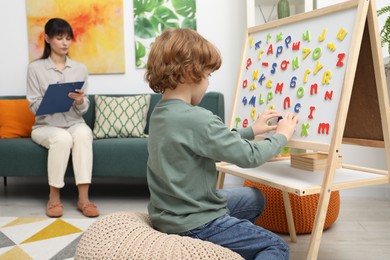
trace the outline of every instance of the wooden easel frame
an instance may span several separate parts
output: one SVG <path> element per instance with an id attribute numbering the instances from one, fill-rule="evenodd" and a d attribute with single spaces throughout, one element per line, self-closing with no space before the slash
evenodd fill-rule
<path id="1" fill-rule="evenodd" d="M 359 20 L 357 26 L 358 33 L 355 33 L 355 39 L 352 39 L 351 53 L 359 53 L 361 41 L 364 31 L 365 25 L 367 22 L 371 46 L 372 57 L 373 57 L 372 63 L 374 68 L 376 87 L 378 98 L 379 107 L 381 115 L 382 129 L 388 169 L 387 174 L 389 184 L 390 182 L 389 166 L 390 160 L 390 120 L 389 104 L 384 66 L 380 45 L 376 8 L 374 1 L 366 1 L 359 3 L 358 11 L 359 17 L 367 17 Z M 335 172 L 335 161 L 339 152 L 343 137 L 346 118 L 354 81 L 357 65 L 358 67 L 358 55 L 351 57 L 351 65 L 347 68 L 345 80 L 345 87 L 339 108 L 340 110 L 338 115 L 337 124 L 333 137 L 332 143 L 329 151 L 328 164 L 325 171 L 325 176 L 323 181 L 313 230 L 310 241 L 309 248 L 307 255 L 307 259 L 315 259 L 318 253 L 328 206 Z M 374 169 L 366 169 L 360 168 L 363 171 L 369 171 Z M 360 169 L 357 167 L 354 169 Z"/>
<path id="2" fill-rule="evenodd" d="M 343 141 L 360 145 L 377 146 L 378 141 L 372 140 L 345 139 L 343 138 L 354 82 L 358 76 L 356 73 L 359 55 L 350 55 L 346 69 L 342 93 L 336 118 L 336 123 L 331 143 L 329 147 L 325 147 L 328 152 L 328 161 L 324 173 L 321 185 L 313 185 L 309 187 L 299 187 L 286 183 L 281 183 L 277 178 L 267 177 L 262 177 L 261 175 L 235 167 L 223 162 L 217 164 L 217 169 L 220 173 L 218 183 L 218 189 L 223 187 L 224 178 L 226 173 L 259 182 L 266 185 L 282 190 L 286 213 L 290 234 L 292 241 L 296 241 L 296 236 L 292 213 L 288 193 L 294 193 L 302 196 L 312 194 L 316 192 L 320 194 L 320 196 L 306 259 L 311 260 L 317 258 L 330 197 L 331 191 L 344 189 L 361 187 L 380 184 L 390 183 L 389 165 L 390 161 L 390 111 L 384 66 L 381 49 L 375 3 L 371 0 L 355 0 L 334 6 L 334 12 L 340 8 L 357 7 L 357 19 L 354 30 L 355 33 L 351 42 L 350 53 L 355 54 L 359 54 L 362 41 L 369 40 L 371 48 L 367 51 L 372 51 L 372 61 L 366 61 L 371 63 L 374 69 L 375 85 L 377 93 L 383 137 L 383 142 L 386 155 L 387 165 L 387 170 L 382 170 L 343 164 L 343 168 L 349 170 L 363 172 L 373 176 L 372 180 L 369 178 L 364 180 L 348 181 L 334 184 L 336 169 L 336 161 L 340 152 L 340 147 Z M 315 144 L 305 149 L 324 150 L 324 146 L 316 146 Z M 314 16 L 320 15 L 323 10 L 319 9 L 310 13 Z M 299 148 L 299 144 L 289 143 L 288 146 Z M 233 112 L 235 111 L 236 101 L 233 107 Z M 369 34 L 364 34 L 366 28 Z M 364 17 L 367 19 L 359 19 L 359 17 Z M 295 17 L 290 17 L 292 22 Z M 367 35 L 370 39 L 364 39 Z M 232 123 L 234 119 L 234 115 L 232 115 Z"/>

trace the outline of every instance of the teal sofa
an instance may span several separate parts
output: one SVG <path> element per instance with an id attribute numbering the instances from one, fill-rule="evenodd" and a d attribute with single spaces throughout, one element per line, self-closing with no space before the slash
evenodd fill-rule
<path id="1" fill-rule="evenodd" d="M 93 142 L 93 177 L 98 177 L 102 176 L 109 177 L 135 177 L 146 178 L 146 167 L 148 155 L 147 148 L 147 144 L 148 138 L 111 138 L 107 139 L 95 139 Z M 7 185 L 7 176 L 47 176 L 47 158 L 48 154 L 46 149 L 36 144 L 29 138 L 11 138 L 9 139 L 0 139 L 0 176 L 4 176 L 4 184 Z M 199 105 L 209 110 L 224 120 L 224 98 L 223 94 L 215 92 L 208 92 Z M 94 95 L 89 95 L 90 105 L 89 111 L 84 116 L 86 122 L 92 129 L 95 121 L 95 106 Z M 151 100 L 147 118 L 147 123 L 156 104 L 161 98 L 161 94 L 151 94 Z M 25 99 L 25 96 L 2 96 L 0 99 Z M 67 170 L 67 176 L 73 176 L 71 158 Z M 148 122 L 144 131 L 148 135 Z M 107 95 L 110 96 L 125 96 L 123 95 Z"/>

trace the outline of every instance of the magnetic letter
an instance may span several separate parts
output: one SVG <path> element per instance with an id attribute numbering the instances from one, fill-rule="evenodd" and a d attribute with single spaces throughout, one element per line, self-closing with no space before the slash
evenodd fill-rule
<path id="1" fill-rule="evenodd" d="M 302 49 L 303 55 L 303 60 L 307 58 L 306 57 L 310 54 L 311 50 L 310 48 L 304 48 Z"/>
<path id="2" fill-rule="evenodd" d="M 338 33 L 337 36 L 337 38 L 341 41 L 344 39 L 347 34 L 347 31 L 343 28 L 341 28 Z"/>
<path id="3" fill-rule="evenodd" d="M 301 132 L 301 136 L 308 136 L 308 130 L 310 126 L 307 122 L 306 124 L 302 124 Z"/>
<path id="4" fill-rule="evenodd" d="M 310 73 L 310 69 L 307 69 L 304 74 L 303 84 L 304 83 L 308 82 L 307 81 L 308 76 Z"/>
<path id="5" fill-rule="evenodd" d="M 255 50 L 259 49 L 261 44 L 261 41 L 259 41 L 255 43 Z"/>
<path id="6" fill-rule="evenodd" d="M 331 72 L 329 71 L 325 71 L 323 75 L 322 82 L 323 85 L 328 84 L 329 84 L 331 77 Z"/>
<path id="7" fill-rule="evenodd" d="M 243 86 L 241 87 L 246 88 L 247 87 L 248 81 L 246 80 L 243 81 Z"/>
<path id="8" fill-rule="evenodd" d="M 319 84 L 315 83 L 311 85 L 310 90 L 310 95 L 312 95 L 317 94 L 318 90 L 318 85 Z"/>
<path id="9" fill-rule="evenodd" d="M 266 78 L 264 75 L 263 73 L 258 81 L 260 84 L 261 86 L 263 81 L 263 80 L 267 79 Z"/>
<path id="10" fill-rule="evenodd" d="M 235 120 L 236 124 L 235 128 L 238 128 L 238 124 L 239 124 L 241 120 L 242 119 L 238 117 L 237 116 Z"/>
<path id="11" fill-rule="evenodd" d="M 254 37 L 251 37 L 249 40 L 250 48 L 254 47 L 253 46 L 254 41 Z"/>
<path id="12" fill-rule="evenodd" d="M 252 80 L 257 80 L 259 76 L 259 72 L 256 68 L 256 71 L 255 69 L 252 76 Z"/>
<path id="13" fill-rule="evenodd" d="M 320 42 L 322 42 L 325 38 L 326 33 L 326 29 L 325 28 L 322 32 L 322 36 L 321 34 L 318 38 L 319 43 Z"/>
<path id="14" fill-rule="evenodd" d="M 242 100 L 242 102 L 244 106 L 247 105 L 247 99 L 245 96 Z"/>
<path id="15" fill-rule="evenodd" d="M 267 35 L 266 43 L 268 44 L 270 39 L 271 39 L 271 35 L 269 32 Z"/>
<path id="16" fill-rule="evenodd" d="M 318 71 L 322 69 L 323 67 L 323 65 L 319 62 L 321 61 L 317 61 L 315 67 L 314 72 L 313 70 L 314 75 L 316 75 Z"/>
<path id="17" fill-rule="evenodd" d="M 273 48 L 272 44 L 270 44 L 267 52 L 267 55 L 273 54 Z"/>
<path id="18" fill-rule="evenodd" d="M 306 41 L 310 42 L 310 32 L 307 30 L 303 35 L 303 40 Z"/>
<path id="19" fill-rule="evenodd" d="M 262 94 L 260 94 L 259 99 L 259 103 L 258 101 L 259 105 L 261 105 L 265 102 L 264 101 L 262 97 Z"/>
<path id="20" fill-rule="evenodd" d="M 275 74 L 276 69 L 277 65 L 277 63 L 273 63 L 272 65 L 271 74 Z"/>
<path id="21" fill-rule="evenodd" d="M 337 57 L 338 57 L 338 60 L 336 64 L 337 67 L 341 67 L 344 66 L 343 60 L 345 57 L 345 53 L 339 53 Z"/>
<path id="22" fill-rule="evenodd" d="M 283 49 L 283 47 L 282 46 L 278 46 L 277 48 L 276 57 L 278 57 L 281 53 L 282 55 Z"/>
<path id="23" fill-rule="evenodd" d="M 272 88 L 272 79 L 271 79 L 267 81 L 266 86 L 268 88 Z"/>
<path id="24" fill-rule="evenodd" d="M 314 109 L 315 111 L 315 106 L 310 106 L 309 110 L 310 108 L 310 113 L 308 117 L 309 119 L 313 119 L 314 118 L 313 115 Z"/>
<path id="25" fill-rule="evenodd" d="M 276 35 L 276 42 L 282 41 L 283 39 L 283 33 L 282 32 Z"/>
<path id="26" fill-rule="evenodd" d="M 261 49 L 258 53 L 258 60 L 262 59 L 261 58 L 261 55 L 265 52 L 262 50 Z"/>
<path id="27" fill-rule="evenodd" d="M 255 105 L 256 101 L 256 96 L 252 96 L 252 97 L 249 102 L 249 104 L 253 106 L 254 108 L 256 104 Z"/>
<path id="28" fill-rule="evenodd" d="M 327 44 L 327 48 L 331 50 L 333 52 L 334 52 L 336 48 L 335 44 L 334 44 L 330 42 L 330 43 Z"/>
<path id="29" fill-rule="evenodd" d="M 292 66 L 294 70 L 299 68 L 299 59 L 297 56 L 296 58 L 292 60 Z"/>
<path id="30" fill-rule="evenodd" d="M 289 48 L 289 44 L 291 43 L 291 36 L 288 36 L 287 38 L 286 36 L 285 43 L 286 48 Z"/>
<path id="31" fill-rule="evenodd" d="M 295 76 L 294 75 L 291 79 L 290 84 L 290 88 L 295 88 L 296 84 L 297 77 Z"/>
<path id="32" fill-rule="evenodd" d="M 287 97 L 284 99 L 283 106 L 285 110 L 288 108 L 290 108 L 291 104 L 290 106 L 290 97 Z"/>
<path id="33" fill-rule="evenodd" d="M 294 42 L 293 45 L 292 50 L 294 50 L 295 51 L 300 49 L 300 41 L 296 42 Z"/>
<path id="34" fill-rule="evenodd" d="M 283 90 L 284 83 L 283 82 L 281 83 L 278 82 L 276 85 L 275 92 L 276 95 L 279 91 L 280 94 L 282 94 Z"/>
<path id="35" fill-rule="evenodd" d="M 248 124 L 248 119 L 244 119 L 242 126 L 243 124 L 243 128 L 247 128 Z"/>
<path id="36" fill-rule="evenodd" d="M 297 91 L 297 96 L 298 98 L 302 98 L 304 95 L 304 88 L 303 87 L 299 87 Z"/>
<path id="37" fill-rule="evenodd" d="M 324 98 L 324 100 L 332 100 L 333 93 L 333 89 L 331 92 L 327 91 L 326 92 Z"/>
<path id="38" fill-rule="evenodd" d="M 246 67 L 247 71 L 250 66 L 251 66 L 252 62 L 251 58 L 248 58 Z"/>
<path id="39" fill-rule="evenodd" d="M 256 117 L 256 115 L 257 111 L 254 107 L 251 111 L 250 115 L 253 121 L 255 121 Z"/>
<path id="40" fill-rule="evenodd" d="M 272 92 L 268 92 L 267 95 L 267 105 L 269 102 L 270 101 L 273 99 L 273 93 Z"/>
<path id="41" fill-rule="evenodd" d="M 287 69 L 289 62 L 288 60 L 283 60 L 281 64 L 281 66 L 280 66 L 283 71 Z"/>
<path id="42" fill-rule="evenodd" d="M 316 60 L 320 58 L 321 57 L 322 49 L 318 47 L 319 48 L 314 49 L 312 56 L 313 59 Z"/>
<path id="43" fill-rule="evenodd" d="M 254 83 L 250 86 L 249 90 L 252 91 L 256 89 L 256 84 Z"/>
<path id="44" fill-rule="evenodd" d="M 320 123 L 318 127 L 318 134 L 325 134 L 323 133 L 329 134 L 330 124 L 328 123 Z"/>
<path id="45" fill-rule="evenodd" d="M 294 108 L 294 112 L 296 113 L 300 113 L 299 112 L 301 108 L 301 104 L 299 103 L 297 103 Z"/>

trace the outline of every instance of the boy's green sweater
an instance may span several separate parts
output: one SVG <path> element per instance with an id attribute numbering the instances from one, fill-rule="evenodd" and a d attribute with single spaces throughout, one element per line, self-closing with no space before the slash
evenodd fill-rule
<path id="1" fill-rule="evenodd" d="M 287 142 L 286 136 L 280 134 L 276 134 L 260 142 L 251 141 L 254 137 L 252 129 L 248 128 L 232 131 L 223 123 L 221 119 L 205 109 L 197 106 L 193 106 L 181 100 L 161 100 L 154 109 L 150 119 L 148 147 L 149 156 L 147 171 L 147 178 L 151 197 L 149 202 L 148 209 L 154 228 L 166 233 L 178 233 L 194 229 L 215 219 L 227 213 L 226 200 L 216 194 L 217 173 L 215 163 L 217 161 L 223 161 L 232 163 L 244 168 L 257 167 L 277 155 Z"/>

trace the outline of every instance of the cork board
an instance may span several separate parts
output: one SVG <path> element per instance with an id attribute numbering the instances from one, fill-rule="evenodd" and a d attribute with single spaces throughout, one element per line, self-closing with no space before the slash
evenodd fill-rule
<path id="1" fill-rule="evenodd" d="M 344 132 L 344 138 L 358 139 L 367 140 L 382 141 L 384 140 L 383 135 L 381 119 L 381 114 L 379 108 L 378 96 L 376 88 L 376 81 L 373 63 L 373 58 L 371 50 L 371 46 L 367 22 L 364 31 L 354 83 Z"/>

